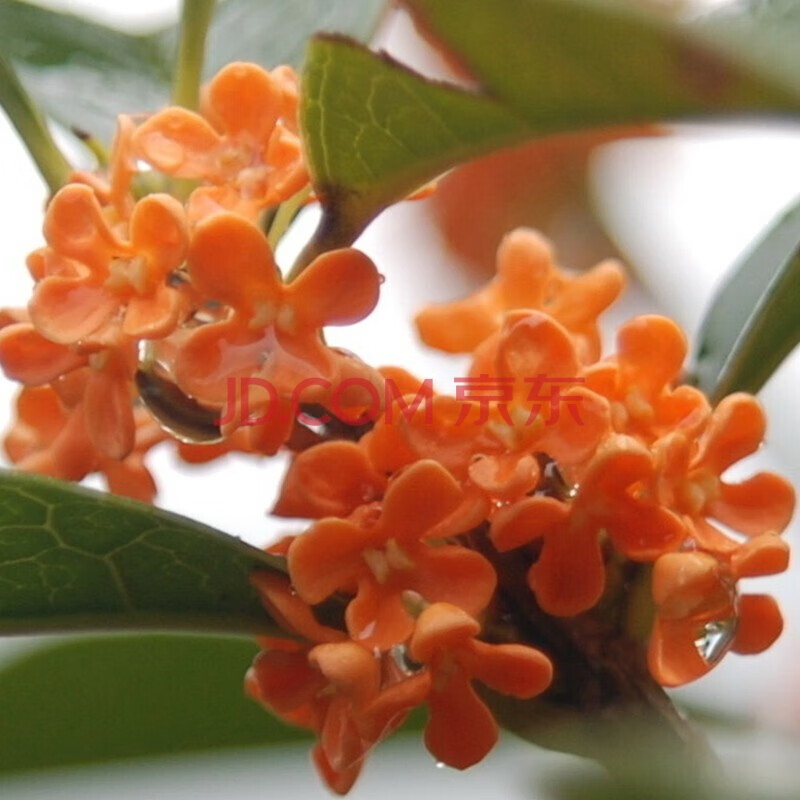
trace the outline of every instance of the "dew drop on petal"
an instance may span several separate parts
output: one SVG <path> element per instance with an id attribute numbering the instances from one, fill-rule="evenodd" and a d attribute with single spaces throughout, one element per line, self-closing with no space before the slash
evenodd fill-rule
<path id="1" fill-rule="evenodd" d="M 704 625 L 698 637 L 694 643 L 701 657 L 710 665 L 716 664 L 730 648 L 733 642 L 738 624 L 738 620 L 734 617 L 727 619 L 709 622 Z"/>

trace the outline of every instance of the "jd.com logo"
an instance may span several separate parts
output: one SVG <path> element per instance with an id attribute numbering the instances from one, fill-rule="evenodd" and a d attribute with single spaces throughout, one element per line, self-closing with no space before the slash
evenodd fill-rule
<path id="1" fill-rule="evenodd" d="M 361 425 L 381 419 L 387 424 L 393 424 L 399 419 L 423 418 L 425 424 L 433 424 L 433 379 L 424 379 L 415 396 L 403 393 L 395 380 L 386 377 L 383 398 L 374 384 L 362 378 L 350 378 L 335 384 L 321 377 L 309 378 L 298 383 L 287 401 L 270 381 L 256 377 L 228 378 L 226 404 L 223 416 L 215 421 L 220 426 L 232 421 L 238 411 L 243 426 L 264 425 L 294 417 L 303 425 L 312 426 L 324 425 L 332 420 L 330 415 L 312 416 L 301 408 L 301 397 L 308 390 L 316 386 L 326 391 L 326 406 L 337 419 L 349 425 Z M 530 386 L 523 402 L 519 393 L 515 396 L 516 379 L 512 377 L 496 377 L 483 374 L 476 377 L 455 378 L 456 389 L 455 398 L 462 406 L 454 425 L 483 425 L 494 415 L 510 425 L 519 424 L 532 425 L 541 414 L 547 426 L 559 422 L 563 408 L 578 425 L 583 425 L 578 410 L 581 394 L 562 394 L 562 390 L 584 382 L 585 378 L 569 377 L 551 377 L 541 374 L 523 381 Z M 345 400 L 357 390 L 361 399 L 369 397 L 369 401 L 360 403 L 354 416 L 354 406 Z M 261 413 L 251 418 L 251 410 L 255 406 Z M 514 421 L 508 408 L 514 406 Z"/>

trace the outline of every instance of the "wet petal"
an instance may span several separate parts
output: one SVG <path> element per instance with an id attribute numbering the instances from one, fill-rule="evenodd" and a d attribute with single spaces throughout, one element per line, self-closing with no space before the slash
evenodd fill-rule
<path id="1" fill-rule="evenodd" d="M 0 363 L 7 377 L 29 386 L 33 386 L 48 383 L 63 374 L 75 369 L 85 363 L 85 358 L 78 355 L 66 346 L 52 342 L 45 338 L 28 323 L 16 323 L 3 328 L 0 332 Z"/>
<path id="2" fill-rule="evenodd" d="M 54 276 L 43 279 L 35 289 L 29 307 L 32 322 L 42 334 L 52 341 L 64 344 L 73 344 L 91 335 L 113 316 L 120 306 L 120 300 L 100 285 L 92 285 L 84 280 Z"/>
<path id="3" fill-rule="evenodd" d="M 345 616 L 348 631 L 353 639 L 366 647 L 379 649 L 384 651 L 404 642 L 411 634 L 414 627 L 414 621 L 404 606 L 398 587 L 385 587 L 378 585 L 371 577 L 359 582 L 358 590 L 356 596 L 348 605 Z"/>
<path id="4" fill-rule="evenodd" d="M 248 221 L 233 214 L 222 212 L 197 223 L 188 255 L 189 271 L 193 285 L 207 297 L 227 304 L 240 311 L 252 314 L 262 310 L 257 308 L 258 304 L 276 303 L 281 295 L 282 287 L 277 267 L 266 238 L 258 228 Z"/>
<path id="5" fill-rule="evenodd" d="M 425 730 L 425 743 L 428 749 L 437 760 L 457 769 L 465 769 L 481 761 L 496 744 L 498 737 L 498 726 L 491 713 L 483 702 L 479 699 L 466 676 L 457 672 L 451 676 L 442 689 L 432 691 L 428 699 L 430 717 Z"/>
<path id="6" fill-rule="evenodd" d="M 176 177 L 213 180 L 218 179 L 213 165 L 213 156 L 220 141 L 220 137 L 210 124 L 197 114 L 179 107 L 170 107 L 151 116 L 132 135 L 132 146 L 141 158 L 162 172 Z"/>
<path id="7" fill-rule="evenodd" d="M 657 682 L 666 687 L 676 687 L 693 681 L 708 673 L 713 666 L 702 658 L 695 643 L 700 626 L 691 619 L 666 620 L 657 618 L 649 640 L 647 658 L 650 672 Z"/>
<path id="8" fill-rule="evenodd" d="M 124 315 L 122 329 L 124 334 L 136 339 L 162 339 L 175 329 L 187 310 L 187 304 L 180 292 L 162 283 L 148 296 L 133 295 L 129 300 Z"/>
<path id="9" fill-rule="evenodd" d="M 480 633 L 481 626 L 474 618 L 461 608 L 448 602 L 436 602 L 425 608 L 419 616 L 409 644 L 409 654 L 414 660 L 424 663 L 431 663 L 438 651 L 447 651 L 464 646 Z"/>

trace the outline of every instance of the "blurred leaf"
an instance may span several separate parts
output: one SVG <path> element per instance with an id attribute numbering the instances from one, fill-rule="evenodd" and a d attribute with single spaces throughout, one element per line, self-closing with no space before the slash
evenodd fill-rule
<path id="1" fill-rule="evenodd" d="M 603 231 L 593 212 L 587 177 L 591 157 L 595 148 L 623 139 L 663 135 L 664 131 L 652 124 L 554 136 L 486 156 L 459 167 L 446 175 L 439 183 L 429 202 L 450 248 L 464 261 L 484 273 L 494 273 L 497 246 L 507 232 L 519 226 L 534 227 L 556 242 L 559 258 L 563 263 L 576 268 L 589 268 L 600 259 L 615 253 L 615 247 Z"/>
<path id="2" fill-rule="evenodd" d="M 615 0 L 505 0 L 491 4 L 481 0 L 403 0 L 429 35 L 445 43 L 483 86 L 474 91 L 433 83 L 391 61 L 338 38 L 318 37 L 311 44 L 305 70 L 302 113 L 308 155 L 316 186 L 328 209 L 313 251 L 350 242 L 380 210 L 461 161 L 531 138 L 568 131 L 717 112 L 800 111 L 800 75 L 790 81 L 764 75 L 718 52 L 707 35 L 638 3 Z"/>
<path id="3" fill-rule="evenodd" d="M 757 392 L 800 340 L 800 203 L 783 215 L 761 239 L 734 267 L 712 300 L 698 336 L 698 348 L 692 379 L 716 401 L 734 391 Z"/>
<path id="4" fill-rule="evenodd" d="M 79 127 L 106 141 L 111 140 L 116 114 L 147 112 L 164 105 L 169 100 L 172 66 L 177 39 L 177 28 L 174 24 L 148 35 L 133 35 L 66 13 L 57 12 L 19 0 L 0 0 L 0 51 L 14 63 L 25 86 L 47 114 L 69 127 Z M 270 68 L 285 62 L 299 67 L 306 39 L 318 30 L 340 31 L 362 38 L 372 31 L 385 0 L 305 0 L 288 3 L 283 0 L 230 0 L 220 4 L 209 34 L 206 76 L 210 75 L 230 60 L 251 60 Z"/>
<path id="5" fill-rule="evenodd" d="M 48 643 L 0 668 L 0 771 L 5 772 L 219 748 L 266 744 L 282 744 L 302 738 L 305 732 L 286 726 L 244 695 L 243 678 L 258 648 L 253 643 L 235 638 L 153 635 L 92 637 Z"/>
<path id="6" fill-rule="evenodd" d="M 0 634 L 75 630 L 156 628 L 178 630 L 203 630 L 235 634 L 268 633 L 275 629 L 247 578 L 254 569 L 280 569 L 282 561 L 231 537 L 191 520 L 140 503 L 46 478 L 0 471 Z"/>

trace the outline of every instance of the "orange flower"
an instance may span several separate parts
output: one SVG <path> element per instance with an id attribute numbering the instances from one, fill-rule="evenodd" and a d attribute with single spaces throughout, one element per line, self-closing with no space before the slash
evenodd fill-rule
<path id="1" fill-rule="evenodd" d="M 29 323 L 19 321 L 0 330 L 0 364 L 7 376 L 28 386 L 40 386 L 51 382 L 68 408 L 81 406 L 89 439 L 102 454 L 114 460 L 124 459 L 133 450 L 135 439 L 135 426 L 132 407 L 134 391 L 131 379 L 136 365 L 135 344 L 118 336 L 109 338 L 108 346 L 92 345 L 80 349 L 52 342 L 44 337 Z"/>
<path id="2" fill-rule="evenodd" d="M 494 591 L 496 576 L 489 562 L 476 552 L 458 545 L 439 543 L 449 537 L 462 532 L 452 516 L 462 503 L 463 495 L 457 483 L 442 466 L 432 461 L 420 461 L 395 476 L 390 483 L 382 503 L 362 506 L 349 519 L 325 518 L 295 539 L 289 549 L 288 562 L 292 582 L 300 597 L 309 604 L 319 603 L 338 591 L 355 592 L 346 609 L 347 628 L 353 638 L 366 646 L 386 649 L 405 640 L 412 633 L 414 622 L 403 602 L 402 592 L 413 589 L 429 602 L 446 601 L 462 607 L 472 614 L 480 613 L 487 605 Z"/>
<path id="3" fill-rule="evenodd" d="M 295 456 L 284 478 L 280 496 L 272 512 L 278 516 L 311 518 L 316 519 L 329 516 L 346 517 L 359 506 L 378 500 L 382 495 L 387 483 L 386 478 L 379 474 L 370 463 L 365 451 L 356 443 L 345 441 L 331 441 L 314 446 Z"/>
<path id="4" fill-rule="evenodd" d="M 196 290 L 213 302 L 223 303 L 232 310 L 227 318 L 187 331 L 174 348 L 174 375 L 179 386 L 198 401 L 214 408 L 225 405 L 231 385 L 241 387 L 243 378 L 259 378 L 275 387 L 280 408 L 270 410 L 270 424 L 261 425 L 258 434 L 267 439 L 274 433 L 272 452 L 284 441 L 291 427 L 290 398 L 317 403 L 325 394 L 316 381 L 328 381 L 328 396 L 332 385 L 358 371 L 356 359 L 325 346 L 319 336 L 322 326 L 352 324 L 369 314 L 377 302 L 380 279 L 371 259 L 354 249 L 333 250 L 317 258 L 299 278 L 289 284 L 283 284 L 267 240 L 257 226 L 231 213 L 219 213 L 197 224 L 189 251 L 188 262 L 189 276 Z M 237 392 L 237 408 L 227 413 L 230 421 L 222 432 L 229 432 L 242 423 L 241 393 Z M 251 393 L 260 397 L 250 407 L 254 415 L 277 398 L 264 399 L 263 387 L 254 386 Z M 308 388 L 295 396 L 295 390 L 304 381 L 309 381 Z M 362 379 L 368 381 L 373 372 L 364 366 Z"/>
<path id="5" fill-rule="evenodd" d="M 92 472 L 104 473 L 110 492 L 151 503 L 156 493 L 156 485 L 144 462 L 144 454 L 166 436 L 143 409 L 137 409 L 135 416 L 135 441 L 132 451 L 121 460 L 110 458 L 98 450 L 89 436 L 85 411 L 81 405 L 71 408 L 67 408 L 50 386 L 24 387 L 17 400 L 17 417 L 4 441 L 6 453 L 17 469 L 78 482 Z"/>
<path id="6" fill-rule="evenodd" d="M 541 554 L 529 570 L 528 581 L 542 609 L 555 616 L 572 616 L 593 607 L 602 595 L 606 583 L 601 536 L 606 533 L 616 549 L 629 559 L 636 561 L 651 561 L 678 546 L 685 534 L 684 528 L 677 516 L 658 505 L 641 491 L 653 477 L 655 466 L 653 457 L 643 445 L 632 438 L 616 435 L 603 445 L 588 466 L 574 498 L 569 503 L 542 496 L 531 497 L 498 512 L 493 519 L 490 537 L 501 553 L 542 538 Z"/>
<path id="7" fill-rule="evenodd" d="M 329 788 L 340 794 L 347 793 L 359 775 L 365 757 L 371 747 L 402 724 L 409 711 L 423 701 L 429 689 L 429 678 L 424 674 L 396 682 L 382 691 L 381 660 L 355 641 L 316 645 L 312 648 L 280 649 L 267 650 L 257 656 L 247 679 L 248 688 L 253 696 L 287 721 L 309 728 L 317 734 L 319 741 L 312 754 L 317 769 Z"/>
<path id="8" fill-rule="evenodd" d="M 557 268 L 550 245 L 534 230 L 519 228 L 507 235 L 499 247 L 497 258 L 497 275 L 487 286 L 464 300 L 425 309 L 417 317 L 417 324 L 421 337 L 428 345 L 450 353 L 470 352 L 500 328 L 505 313 L 517 309 L 541 310 L 562 324 L 574 338 L 581 363 L 591 363 L 600 356 L 600 339 L 596 318 L 618 297 L 624 282 L 621 266 L 615 261 L 605 261 L 579 277 L 568 277 Z"/>
<path id="9" fill-rule="evenodd" d="M 736 393 L 723 399 L 715 409 L 702 436 L 696 442 L 679 433 L 665 437 L 653 447 L 660 464 L 657 490 L 662 501 L 671 508 L 691 519 L 693 535 L 704 549 L 725 552 L 735 548 L 737 544 L 708 520 L 716 520 L 725 526 L 748 536 L 781 532 L 787 527 L 794 511 L 795 497 L 791 484 L 776 474 L 761 472 L 739 483 L 729 483 L 721 478 L 727 469 L 759 448 L 765 433 L 765 419 L 763 411 L 755 397 L 742 393 Z"/>
<path id="10" fill-rule="evenodd" d="M 445 602 L 429 605 L 420 615 L 409 645 L 409 655 L 415 660 L 428 666 L 432 679 L 431 690 L 427 700 L 430 716 L 425 732 L 425 744 L 437 760 L 459 769 L 464 769 L 482 760 L 495 744 L 498 737 L 498 726 L 490 711 L 472 687 L 472 681 L 477 680 L 495 691 L 523 699 L 533 697 L 543 692 L 552 681 L 552 666 L 546 655 L 531 647 L 514 644 L 489 644 L 476 639 L 481 626 L 462 609 Z"/>
<path id="11" fill-rule="evenodd" d="M 103 336 L 105 327 L 119 323 L 123 334 L 136 339 L 151 339 L 164 337 L 177 326 L 184 309 L 181 293 L 167 283 L 169 275 L 184 261 L 188 238 L 182 205 L 168 195 L 148 195 L 135 206 L 130 222 L 130 241 L 123 240 L 107 221 L 96 195 L 87 185 L 71 184 L 60 190 L 49 204 L 45 221 L 45 235 L 54 254 L 53 262 L 61 267 L 54 273 L 41 275 L 29 305 L 31 321 L 42 334 L 53 342 L 69 344 Z"/>
<path id="12" fill-rule="evenodd" d="M 686 337 L 674 322 L 661 316 L 647 315 L 637 317 L 624 324 L 617 333 L 617 355 L 589 367 L 585 371 L 586 386 L 611 401 L 611 420 L 617 432 L 638 436 L 648 443 L 667 433 L 679 430 L 690 436 L 700 432 L 707 421 L 710 411 L 708 401 L 699 390 L 685 385 L 672 388 L 680 376 L 687 349 Z"/>
<path id="13" fill-rule="evenodd" d="M 196 220 L 214 210 L 227 209 L 253 219 L 261 208 L 285 201 L 309 183 L 296 122 L 297 100 L 297 78 L 289 67 L 280 67 L 270 73 L 255 64 L 238 62 L 227 65 L 210 82 L 203 94 L 203 116 L 179 107 L 171 107 L 153 115 L 136 130 L 132 137 L 133 147 L 138 156 L 162 172 L 177 177 L 199 180 L 215 185 L 196 189 L 190 201 L 190 216 Z"/>
<path id="14" fill-rule="evenodd" d="M 784 572 L 788 565 L 788 544 L 774 535 L 760 535 L 731 551 L 722 559 L 701 551 L 666 554 L 656 561 L 652 578 L 652 590 L 657 612 L 648 647 L 648 660 L 650 671 L 658 682 L 666 686 L 677 686 L 694 680 L 709 672 L 729 649 L 742 654 L 756 654 L 768 648 L 780 635 L 783 625 L 780 612 L 774 600 L 766 595 L 736 595 L 736 580 Z"/>

